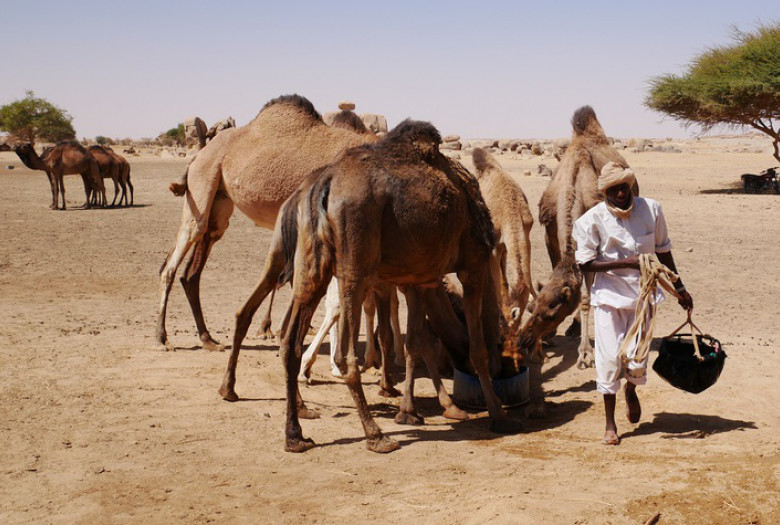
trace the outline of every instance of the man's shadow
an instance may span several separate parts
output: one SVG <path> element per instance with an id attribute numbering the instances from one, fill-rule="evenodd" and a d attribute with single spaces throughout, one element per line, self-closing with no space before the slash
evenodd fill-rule
<path id="1" fill-rule="evenodd" d="M 702 439 L 713 434 L 737 430 L 742 431 L 749 429 L 757 429 L 755 422 L 749 421 L 725 419 L 719 416 L 692 414 L 687 413 L 679 414 L 662 412 L 655 414 L 652 421 L 642 423 L 632 431 L 622 434 L 621 438 L 660 433 L 665 434 L 661 437 L 668 439 Z"/>

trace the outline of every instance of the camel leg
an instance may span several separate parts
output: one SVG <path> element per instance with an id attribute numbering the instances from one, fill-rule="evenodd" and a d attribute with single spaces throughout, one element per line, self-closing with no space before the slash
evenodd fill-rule
<path id="1" fill-rule="evenodd" d="M 391 301 L 390 294 L 391 288 L 388 284 L 381 292 L 376 292 L 375 299 L 376 313 L 378 317 L 378 323 L 379 343 L 382 358 L 380 368 L 381 375 L 380 380 L 380 389 L 378 394 L 383 397 L 397 397 L 401 395 L 394 387 L 389 371 L 390 355 L 390 349 L 393 343 L 393 338 L 392 329 L 390 325 L 390 315 Z"/>
<path id="2" fill-rule="evenodd" d="M 528 406 L 525 409 L 525 416 L 529 418 L 544 418 L 546 414 L 544 391 L 542 379 L 542 370 L 544 358 L 540 347 L 538 352 L 529 352 L 528 365 L 527 363 L 530 383 L 530 398 Z M 535 342 L 541 347 L 541 341 Z"/>
<path id="3" fill-rule="evenodd" d="M 46 170 L 46 174 L 49 182 L 52 195 L 52 201 L 50 205 L 50 209 L 56 210 L 58 206 L 57 205 L 57 201 L 58 189 L 55 178 L 54 178 L 53 174 Z"/>
<path id="4" fill-rule="evenodd" d="M 236 401 L 238 397 L 235 391 L 236 369 L 241 345 L 249 329 L 252 318 L 264 299 L 275 287 L 284 268 L 284 255 L 281 238 L 275 231 L 261 277 L 251 294 L 242 307 L 237 313 L 232 346 L 227 367 L 219 393 L 225 400 Z M 287 316 L 291 316 L 291 311 L 295 302 L 294 298 L 287 312 Z"/>
<path id="5" fill-rule="evenodd" d="M 366 294 L 366 298 L 363 304 L 363 309 L 366 322 L 366 349 L 364 355 L 364 364 L 362 370 L 364 372 L 370 368 L 380 369 L 381 365 L 375 342 L 375 327 L 376 305 L 375 295 L 373 291 Z"/>
<path id="6" fill-rule="evenodd" d="M 582 369 L 593 367 L 595 363 L 594 354 L 589 335 L 590 331 L 589 329 L 590 325 L 589 321 L 590 315 L 590 291 L 595 277 L 595 273 L 586 273 L 584 276 L 584 290 L 582 295 L 580 307 L 581 323 L 581 337 L 578 351 L 577 368 Z"/>
<path id="7" fill-rule="evenodd" d="M 64 183 L 64 179 L 63 174 L 59 173 L 55 175 L 56 186 L 57 185 L 61 199 L 62 205 L 59 209 L 66 210 L 65 189 Z"/>
<path id="8" fill-rule="evenodd" d="M 492 421 L 490 427 L 492 431 L 502 433 L 512 433 L 519 430 L 516 425 L 508 418 L 493 388 L 489 372 L 488 355 L 482 329 L 482 297 L 485 277 L 482 271 L 458 272 L 458 277 L 462 284 L 464 294 L 463 305 L 469 337 L 469 357 L 473 367 L 479 379 L 484 398 Z"/>
<path id="9" fill-rule="evenodd" d="M 124 179 L 120 178 L 118 182 L 121 188 L 121 194 L 118 205 L 121 207 L 124 204 L 126 207 L 128 204 L 127 187 Z"/>
<path id="10" fill-rule="evenodd" d="M 339 345 L 342 350 L 340 354 L 344 355 L 343 349 L 347 349 L 345 357 L 346 363 L 342 362 L 342 369 L 344 381 L 349 389 L 358 412 L 367 440 L 367 448 L 372 451 L 380 453 L 386 453 L 395 450 L 399 447 L 398 442 L 384 435 L 372 417 L 362 387 L 356 349 L 360 327 L 361 309 L 365 294 L 362 284 L 344 279 L 339 279 L 341 314 L 339 320 Z"/>
<path id="11" fill-rule="evenodd" d="M 92 188 L 89 179 L 88 171 L 81 174 L 82 182 L 84 187 L 85 197 L 85 203 L 83 207 L 86 209 L 90 209 L 91 205 L 91 200 Z"/>
<path id="12" fill-rule="evenodd" d="M 207 229 L 198 241 L 187 265 L 184 274 L 180 279 L 193 314 L 197 327 L 199 339 L 204 349 L 211 351 L 224 351 L 224 346 L 214 340 L 210 335 L 207 329 L 201 307 L 199 291 L 200 277 L 213 245 L 221 239 L 229 225 L 229 220 L 233 212 L 233 203 L 227 196 L 217 194 L 213 202 L 212 209 L 209 217 Z"/>
<path id="13" fill-rule="evenodd" d="M 336 279 L 332 279 L 327 289 L 325 306 L 326 306 L 325 318 L 313 340 L 302 357 L 302 366 L 298 378 L 298 382 L 308 382 L 311 376 L 311 369 L 317 357 L 317 353 L 325 337 L 338 320 L 339 314 L 339 306 L 338 287 Z M 331 343 L 331 361 L 332 369 L 336 371 L 340 378 L 341 374 L 335 365 L 333 357 L 334 345 L 333 340 Z"/>
<path id="14" fill-rule="evenodd" d="M 394 356 L 395 364 L 399 366 L 404 366 L 405 362 L 405 355 L 403 335 L 401 331 L 399 316 L 399 301 L 397 288 L 393 285 L 391 295 L 390 316 L 391 325 L 393 333 L 393 338 Z"/>
<path id="15" fill-rule="evenodd" d="M 128 173 L 128 176 L 126 182 L 129 189 L 130 197 L 128 206 L 131 207 L 133 206 L 134 198 L 134 188 L 132 184 Z"/>
<path id="16" fill-rule="evenodd" d="M 258 336 L 262 339 L 267 340 L 273 339 L 274 335 L 271 329 L 272 322 L 271 319 L 271 314 L 275 295 L 276 287 L 271 293 L 269 301 L 268 306 L 262 319 L 260 325 L 258 332 Z"/>

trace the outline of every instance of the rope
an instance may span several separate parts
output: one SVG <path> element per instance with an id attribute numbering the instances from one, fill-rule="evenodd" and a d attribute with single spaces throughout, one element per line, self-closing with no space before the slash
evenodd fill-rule
<path id="1" fill-rule="evenodd" d="M 620 346 L 619 353 L 624 363 L 631 362 L 638 364 L 643 362 L 648 356 L 656 319 L 656 303 L 655 298 L 659 284 L 673 296 L 680 298 L 672 284 L 678 280 L 679 276 L 660 262 L 657 256 L 653 254 L 639 254 L 640 271 L 639 293 L 635 313 L 635 319 Z M 633 357 L 627 357 L 628 347 L 636 340 L 637 344 L 636 351 Z M 644 374 L 644 368 L 629 370 L 632 375 L 640 376 Z"/>

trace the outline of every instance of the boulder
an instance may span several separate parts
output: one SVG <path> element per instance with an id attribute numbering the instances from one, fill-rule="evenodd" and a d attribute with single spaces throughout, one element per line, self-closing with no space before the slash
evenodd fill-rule
<path id="1" fill-rule="evenodd" d="M 343 111 L 353 111 L 356 107 L 354 103 L 353 102 L 345 101 L 340 101 L 338 105 L 339 109 Z"/>
<path id="2" fill-rule="evenodd" d="M 386 118 L 382 115 L 372 114 L 368 113 L 364 113 L 359 115 L 363 122 L 366 127 L 376 134 L 384 133 L 388 133 L 388 127 Z"/>
<path id="3" fill-rule="evenodd" d="M 443 136 L 442 142 L 446 143 L 449 142 L 457 142 L 461 139 L 459 135 L 452 134 L 454 135 L 448 135 L 444 137 Z"/>

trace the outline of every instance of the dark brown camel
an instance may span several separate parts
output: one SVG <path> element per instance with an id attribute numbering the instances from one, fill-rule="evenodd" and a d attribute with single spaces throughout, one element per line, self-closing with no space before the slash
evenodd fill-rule
<path id="1" fill-rule="evenodd" d="M 300 453 L 312 447 L 314 442 L 303 437 L 298 418 L 314 416 L 302 403 L 297 380 L 303 343 L 312 316 L 332 276 L 338 279 L 340 292 L 339 365 L 355 402 L 367 437 L 367 447 L 374 452 L 389 452 L 398 448 L 398 443 L 384 435 L 370 415 L 361 384 L 356 349 L 361 309 L 366 293 L 383 280 L 406 290 L 408 312 L 407 347 L 407 376 L 412 377 L 409 367 L 415 356 L 425 351 L 424 327 L 427 302 L 433 304 L 443 275 L 456 271 L 463 287 L 463 305 L 468 331 L 469 359 L 477 373 L 492 421 L 491 429 L 502 432 L 517 429 L 508 418 L 492 388 L 481 317 L 483 293 L 494 242 L 491 218 L 474 179 L 465 169 L 438 153 L 439 132 L 428 123 L 404 121 L 378 143 L 345 150 L 332 164 L 312 174 L 304 185 L 293 195 L 277 225 L 266 268 L 266 277 L 294 252 L 294 264 L 288 264 L 283 276 L 293 276 L 293 302 L 288 312 L 280 351 L 286 368 L 287 400 L 286 450 Z M 220 393 L 226 400 L 238 399 L 234 389 L 237 358 L 253 313 L 274 285 L 274 279 L 264 278 L 238 314 L 232 353 Z"/>
<path id="2" fill-rule="evenodd" d="M 114 186 L 114 194 L 112 202 L 109 206 L 114 207 L 119 193 L 120 183 L 120 164 L 117 160 L 114 154 L 110 153 L 100 145 L 93 145 L 86 148 L 89 152 L 98 162 L 100 174 L 102 179 L 111 179 Z M 104 205 L 106 201 L 105 191 L 103 194 Z"/>
<path id="3" fill-rule="evenodd" d="M 104 146 L 104 148 L 108 153 L 114 157 L 115 162 L 117 162 L 119 166 L 119 183 L 122 190 L 122 194 L 119 201 L 121 207 L 123 200 L 126 206 L 131 207 L 133 204 L 133 197 L 134 189 L 130 179 L 130 164 L 122 155 L 118 154 L 110 147 Z M 128 199 L 127 191 L 129 187 L 129 197 Z"/>
<path id="4" fill-rule="evenodd" d="M 45 171 L 49 180 L 52 194 L 51 209 L 59 209 L 58 201 L 60 196 L 62 200 L 62 210 L 66 210 L 65 189 L 63 179 L 64 175 L 79 174 L 82 178 L 86 197 L 84 208 L 90 208 L 91 195 L 92 191 L 105 193 L 97 162 L 82 145 L 75 141 L 66 141 L 58 144 L 52 148 L 42 157 L 37 154 L 33 146 L 28 143 L 16 145 L 14 151 L 26 167 L 34 170 Z"/>

